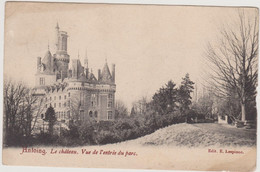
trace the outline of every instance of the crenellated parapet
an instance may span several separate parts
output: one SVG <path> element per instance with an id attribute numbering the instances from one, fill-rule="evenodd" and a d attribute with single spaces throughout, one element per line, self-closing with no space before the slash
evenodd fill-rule
<path id="1" fill-rule="evenodd" d="M 47 86 L 45 88 L 46 93 L 48 93 L 61 92 L 66 91 L 65 88 L 69 85 L 65 82 L 61 83 L 57 83 L 53 85 Z"/>

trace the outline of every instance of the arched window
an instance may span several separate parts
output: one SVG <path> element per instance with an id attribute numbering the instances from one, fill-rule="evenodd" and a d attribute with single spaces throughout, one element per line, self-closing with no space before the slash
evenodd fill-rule
<path id="1" fill-rule="evenodd" d="M 89 113 L 90 118 L 91 117 L 93 116 L 93 112 L 91 110 Z"/>
<path id="2" fill-rule="evenodd" d="M 96 110 L 94 113 L 94 117 L 97 118 L 98 114 L 98 112 Z"/>
<path id="3" fill-rule="evenodd" d="M 66 50 L 67 48 L 67 42 L 66 37 L 62 37 L 62 50 Z"/>

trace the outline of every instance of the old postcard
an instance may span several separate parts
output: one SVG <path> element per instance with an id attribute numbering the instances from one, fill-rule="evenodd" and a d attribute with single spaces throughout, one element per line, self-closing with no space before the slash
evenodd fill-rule
<path id="1" fill-rule="evenodd" d="M 259 9 L 252 7 L 223 7 L 155 5 L 98 4 L 73 3 L 7 2 L 5 8 L 4 54 L 3 153 L 3 165 L 101 168 L 142 169 L 221 171 L 253 171 L 256 167 L 256 125 L 257 121 L 256 94 L 258 73 L 259 21 Z"/>

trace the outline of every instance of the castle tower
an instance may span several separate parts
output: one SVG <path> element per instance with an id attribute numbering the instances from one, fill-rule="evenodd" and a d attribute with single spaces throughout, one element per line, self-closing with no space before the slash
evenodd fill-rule
<path id="1" fill-rule="evenodd" d="M 70 57 L 67 53 L 67 39 L 68 37 L 67 32 L 63 31 L 60 31 L 60 29 L 58 24 L 57 22 L 56 31 L 56 53 L 53 55 L 56 60 L 57 68 L 57 73 L 59 74 L 57 78 L 58 79 L 63 79 L 68 77 L 68 67 L 70 59 Z"/>
<path id="2" fill-rule="evenodd" d="M 88 78 L 89 74 L 88 61 L 87 53 L 87 49 L 85 53 L 84 64 L 84 71 L 87 79 L 90 79 Z"/>
<path id="3" fill-rule="evenodd" d="M 112 80 L 114 84 L 115 82 L 115 64 L 112 64 Z"/>
<path id="4" fill-rule="evenodd" d="M 35 77 L 36 75 L 36 79 L 35 86 L 38 87 L 42 87 L 47 86 L 53 84 L 56 80 L 56 78 L 54 70 L 54 60 L 49 49 L 48 50 L 45 55 L 43 59 L 41 57 L 37 57 L 37 71 Z"/>

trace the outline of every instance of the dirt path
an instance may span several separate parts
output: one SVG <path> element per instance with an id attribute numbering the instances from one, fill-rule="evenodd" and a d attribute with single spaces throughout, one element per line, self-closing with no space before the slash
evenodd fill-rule
<path id="1" fill-rule="evenodd" d="M 224 146 L 256 146 L 256 130 L 248 129 L 239 129 L 229 125 L 218 124 L 214 123 L 200 124 L 188 124 L 178 124 L 174 125 L 161 129 L 160 129 L 153 133 L 149 135 L 133 140 L 122 143 L 120 144 L 127 144 L 150 145 L 162 145 L 186 147 L 200 147 L 219 146 L 223 147 Z"/>

